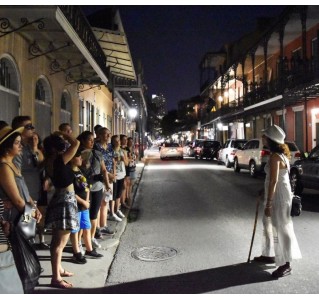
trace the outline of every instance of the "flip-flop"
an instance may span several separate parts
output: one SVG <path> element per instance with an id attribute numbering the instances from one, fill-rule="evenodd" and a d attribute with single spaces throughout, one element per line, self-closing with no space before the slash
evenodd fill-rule
<path id="1" fill-rule="evenodd" d="M 60 273 L 60 276 L 65 277 L 70 277 L 74 276 L 74 273 L 68 271 L 64 269 L 63 272 Z"/>
<path id="2" fill-rule="evenodd" d="M 68 282 L 64 280 L 63 279 L 59 281 L 60 280 L 53 280 L 52 278 L 50 286 L 52 287 L 65 289 L 68 288 L 72 288 L 73 286 L 73 284 Z"/>

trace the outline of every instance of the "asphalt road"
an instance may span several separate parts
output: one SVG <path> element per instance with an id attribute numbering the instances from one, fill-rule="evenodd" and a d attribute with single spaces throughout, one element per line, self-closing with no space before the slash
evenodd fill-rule
<path id="1" fill-rule="evenodd" d="M 257 192 L 263 185 L 263 176 L 256 179 L 250 178 L 248 172 L 243 171 L 238 174 L 214 162 L 189 159 L 160 161 L 156 151 L 150 151 L 135 200 L 135 204 L 111 267 L 106 282 L 105 293 L 138 293 L 142 294 L 179 293 L 256 294 L 318 293 L 319 265 L 318 237 L 319 219 L 319 193 L 307 189 L 303 196 L 304 211 L 301 216 L 294 219 L 294 227 L 301 250 L 304 259 L 292 262 L 293 274 L 275 281 L 270 275 L 276 266 L 247 262 L 254 222 L 256 208 Z M 161 260 L 151 252 L 149 262 L 131 257 L 134 251 L 144 247 L 152 247 L 156 250 L 168 247 L 178 252 L 172 258 Z M 251 258 L 261 254 L 261 241 L 262 229 L 260 208 L 254 245 Z M 160 252 L 160 259 L 164 255 Z"/>

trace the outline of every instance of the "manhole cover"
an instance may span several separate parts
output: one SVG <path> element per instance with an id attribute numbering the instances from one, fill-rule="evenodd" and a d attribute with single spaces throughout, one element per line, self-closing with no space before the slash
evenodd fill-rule
<path id="1" fill-rule="evenodd" d="M 132 255 L 133 258 L 138 259 L 144 261 L 160 261 L 169 259 L 175 257 L 177 254 L 177 250 L 173 248 L 167 247 L 143 247 L 133 251 L 131 255 Z"/>

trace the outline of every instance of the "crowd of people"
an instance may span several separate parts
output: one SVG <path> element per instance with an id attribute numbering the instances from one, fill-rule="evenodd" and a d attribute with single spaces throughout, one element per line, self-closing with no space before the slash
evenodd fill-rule
<path id="1" fill-rule="evenodd" d="M 12 121 L 11 128 L 5 121 L 0 121 L 0 293 L 21 293 L 26 292 L 25 284 L 21 277 L 21 266 L 15 263 L 10 236 L 12 229 L 23 212 L 27 203 L 33 207 L 33 216 L 36 220 L 39 242 L 36 246 L 42 249 L 50 249 L 52 272 L 51 286 L 58 288 L 70 288 L 74 285 L 63 278 L 75 275 L 62 267 L 62 252 L 70 239 L 72 246 L 74 263 L 83 264 L 87 263 L 86 257 L 100 258 L 104 256 L 97 251 L 101 246 L 98 240 L 104 235 L 115 235 L 108 225 L 108 219 L 120 223 L 125 217 L 121 209 L 130 209 L 132 202 L 132 188 L 136 175 L 136 158 L 133 147 L 133 139 L 124 135 L 111 135 L 110 130 L 100 125 L 96 125 L 93 132 L 85 131 L 75 138 L 70 124 L 64 123 L 59 126 L 58 130 L 43 139 L 43 144 L 29 116 L 17 116 Z M 280 127 L 272 125 L 262 133 L 263 142 L 272 152 L 265 168 L 266 176 L 264 188 L 260 193 L 264 200 L 264 212 L 263 216 L 264 234 L 262 246 L 262 255 L 253 259 L 261 263 L 275 263 L 278 267 L 271 275 L 277 278 L 291 274 L 292 269 L 291 264 L 292 259 L 300 259 L 301 255 L 290 214 L 292 199 L 292 194 L 289 179 L 289 150 L 284 141 L 285 133 Z M 45 240 L 45 229 L 52 229 L 52 238 L 49 246 Z"/>
<path id="2" fill-rule="evenodd" d="M 125 216 L 122 209 L 130 209 L 132 202 L 132 189 L 136 176 L 136 156 L 134 152 L 132 138 L 122 134 L 112 136 L 109 129 L 100 125 L 94 126 L 94 132 L 84 131 L 77 137 L 73 136 L 71 125 L 67 123 L 60 124 L 58 130 L 41 140 L 29 116 L 17 116 L 12 121 L 11 126 L 4 121 L 0 121 L 0 267 L 0 293 L 24 293 L 19 273 L 19 266 L 14 263 L 14 258 L 11 253 L 10 232 L 17 219 L 24 211 L 25 203 L 30 203 L 34 208 L 34 217 L 37 221 L 37 231 L 39 238 L 39 243 L 35 243 L 35 239 L 29 241 L 38 249 L 50 249 L 52 272 L 51 286 L 58 288 L 70 288 L 74 285 L 63 278 L 75 275 L 62 267 L 62 253 L 69 240 L 72 245 L 73 253 L 72 262 L 80 264 L 87 263 L 86 257 L 100 258 L 104 256 L 97 251 L 101 246 L 98 240 L 104 235 L 113 236 L 114 232 L 108 225 L 108 219 L 117 222 L 121 222 Z M 52 238 L 49 246 L 45 239 L 44 231 L 48 229 L 52 229 Z"/>

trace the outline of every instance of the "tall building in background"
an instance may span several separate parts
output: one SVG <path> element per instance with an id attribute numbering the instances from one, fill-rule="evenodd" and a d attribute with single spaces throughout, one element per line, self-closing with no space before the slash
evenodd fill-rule
<path id="1" fill-rule="evenodd" d="M 152 93 L 152 97 L 151 102 L 156 106 L 159 118 L 162 119 L 167 113 L 167 105 L 166 100 L 163 94 L 157 94 L 159 95 L 153 94 Z"/>

